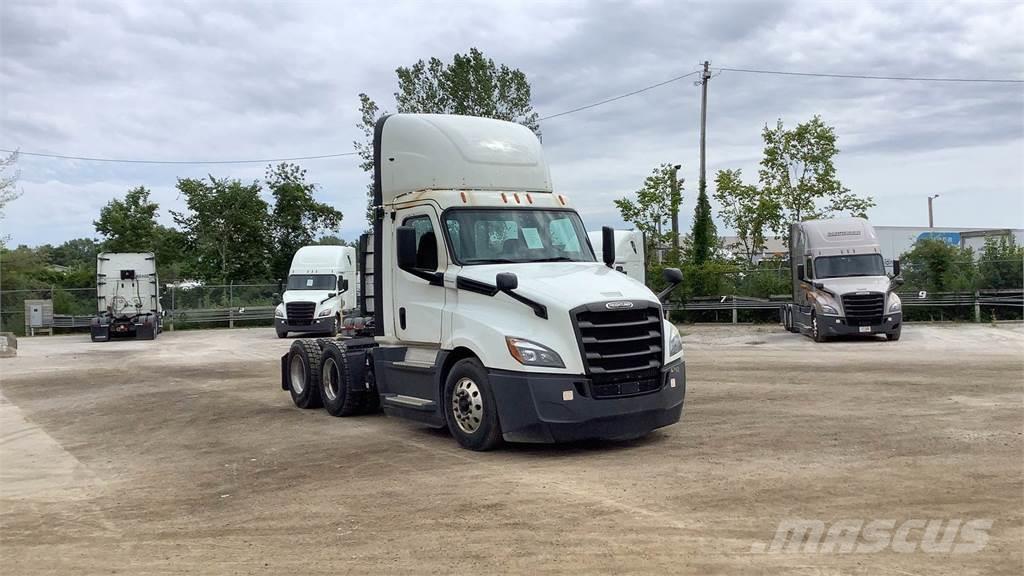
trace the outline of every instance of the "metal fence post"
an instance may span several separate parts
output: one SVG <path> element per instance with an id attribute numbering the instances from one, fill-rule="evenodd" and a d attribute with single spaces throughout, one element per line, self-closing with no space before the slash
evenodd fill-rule
<path id="1" fill-rule="evenodd" d="M 171 316 L 170 331 L 175 331 L 175 285 L 171 284 Z"/>
<path id="2" fill-rule="evenodd" d="M 974 321 L 979 324 L 981 321 L 980 303 L 979 301 L 980 295 L 980 291 L 976 290 L 974 296 Z"/>
<path id="3" fill-rule="evenodd" d="M 234 318 L 233 295 L 233 279 L 229 284 L 229 328 L 234 328 Z"/>
<path id="4" fill-rule="evenodd" d="M 732 297 L 732 323 L 737 325 L 738 321 L 738 316 L 736 304 L 736 298 L 734 294 Z"/>

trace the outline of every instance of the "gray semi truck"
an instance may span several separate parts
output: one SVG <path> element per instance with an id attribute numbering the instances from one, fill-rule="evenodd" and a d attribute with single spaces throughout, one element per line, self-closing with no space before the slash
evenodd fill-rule
<path id="1" fill-rule="evenodd" d="M 884 334 L 889 341 L 899 340 L 902 326 L 902 303 L 894 290 L 903 283 L 899 260 L 894 260 L 892 275 L 887 273 L 878 238 L 872 226 L 863 218 L 837 219 L 808 221 L 792 224 L 790 231 L 790 258 L 794 301 L 782 305 L 781 314 L 784 327 L 790 332 L 806 334 L 818 342 L 841 336 L 869 336 Z"/>

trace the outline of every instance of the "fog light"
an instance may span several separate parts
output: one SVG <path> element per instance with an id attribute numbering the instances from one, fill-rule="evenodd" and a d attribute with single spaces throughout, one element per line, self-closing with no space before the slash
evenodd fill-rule
<path id="1" fill-rule="evenodd" d="M 892 317 L 887 317 L 887 322 L 892 322 Z"/>
<path id="2" fill-rule="evenodd" d="M 670 377 L 670 386 L 671 388 L 675 388 L 676 386 L 676 380 L 673 376 L 671 379 Z"/>
<path id="3" fill-rule="evenodd" d="M 564 401 L 569 401 L 573 400 L 574 396 L 574 394 L 572 390 L 566 390 L 562 392 L 563 400 Z"/>
<path id="4" fill-rule="evenodd" d="M 841 321 L 838 317 L 835 321 L 836 324 L 841 324 Z"/>

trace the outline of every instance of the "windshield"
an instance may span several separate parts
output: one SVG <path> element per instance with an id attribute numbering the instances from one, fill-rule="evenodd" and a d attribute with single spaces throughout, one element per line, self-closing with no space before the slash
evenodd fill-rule
<path id="1" fill-rule="evenodd" d="M 463 265 L 501 263 L 575 261 L 593 262 L 595 259 L 579 216 L 575 212 L 565 210 L 516 209 L 452 209 L 445 216 L 445 225 L 456 262 Z"/>
<path id="2" fill-rule="evenodd" d="M 318 290 L 322 291 L 329 290 L 335 290 L 337 287 L 337 281 L 335 275 L 325 274 L 298 274 L 289 276 L 286 290 Z"/>
<path id="3" fill-rule="evenodd" d="M 816 258 L 814 262 L 814 277 L 818 279 L 828 278 L 862 276 L 885 276 L 885 270 L 882 256 L 878 254 L 864 254 L 860 255 L 831 256 Z"/>

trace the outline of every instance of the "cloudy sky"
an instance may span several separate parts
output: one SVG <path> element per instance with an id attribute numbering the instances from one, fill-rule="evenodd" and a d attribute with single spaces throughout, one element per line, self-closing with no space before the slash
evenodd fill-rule
<path id="1" fill-rule="evenodd" d="M 621 94 L 689 72 L 707 58 L 717 74 L 709 84 L 708 169 L 741 168 L 753 182 L 761 150 L 760 128 L 781 117 L 789 126 L 819 114 L 839 132 L 839 177 L 855 193 L 874 196 L 878 205 L 868 215 L 879 225 L 927 225 L 926 196 L 936 193 L 936 225 L 1024 228 L 1024 84 L 905 82 L 761 75 L 719 71 L 718 67 L 893 76 L 1024 78 L 1024 3 L 713 2 L 437 2 L 114 2 L 2 0 L 0 4 L 0 148 L 90 157 L 177 160 L 262 159 L 348 152 L 358 137 L 358 92 L 367 92 L 386 108 L 393 107 L 394 69 L 434 55 L 446 60 L 475 46 L 497 61 L 525 71 L 532 85 L 535 110 L 545 116 Z M 687 79 L 598 107 L 543 122 L 544 142 L 556 187 L 574 198 L 589 228 L 621 224 L 611 201 L 635 190 L 652 168 L 662 162 L 682 163 L 686 184 L 683 225 L 688 226 L 697 182 L 700 91 Z M 58 243 L 74 237 L 95 235 L 92 222 L 105 202 L 140 184 L 152 189 L 164 222 L 182 204 L 174 189 L 176 178 L 212 175 L 250 181 L 262 177 L 264 165 L 158 165 L 101 163 L 22 156 L 19 163 L 23 197 L 8 206 L 1 230 L 16 244 Z M 321 197 L 347 214 L 340 235 L 353 239 L 363 228 L 365 176 L 355 156 L 303 162 Z"/>

